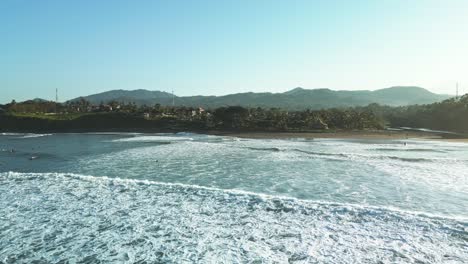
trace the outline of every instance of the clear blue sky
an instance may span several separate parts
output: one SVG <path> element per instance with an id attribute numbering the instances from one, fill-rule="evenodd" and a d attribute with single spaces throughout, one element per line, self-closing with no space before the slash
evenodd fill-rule
<path id="1" fill-rule="evenodd" d="M 468 93 L 468 0 L 424 0 L 320 1 L 306 0 L 302 1 L 284 0 L 182 1 L 174 0 L 160 1 L 78 0 L 72 1 L 0 0 L 0 103 L 37 97 L 53 99 L 56 87 L 62 100 L 112 89 L 144 89 L 170 91 L 174 88 L 176 95 L 219 95 L 237 92 L 254 91 L 282 92 L 298 86 L 309 88 L 327 87 L 333 89 L 374 89 L 398 85 L 418 85 L 439 93 L 454 93 L 456 80 Z"/>

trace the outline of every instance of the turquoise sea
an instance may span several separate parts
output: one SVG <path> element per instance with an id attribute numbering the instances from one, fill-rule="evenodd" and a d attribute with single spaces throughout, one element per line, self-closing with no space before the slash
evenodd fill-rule
<path id="1" fill-rule="evenodd" d="M 0 263 L 298 263 L 468 263 L 468 144 L 425 140 L 265 139 L 247 139 L 186 133 L 168 134 L 110 133 L 56 134 L 30 134 L 4 133 L 0 136 Z"/>

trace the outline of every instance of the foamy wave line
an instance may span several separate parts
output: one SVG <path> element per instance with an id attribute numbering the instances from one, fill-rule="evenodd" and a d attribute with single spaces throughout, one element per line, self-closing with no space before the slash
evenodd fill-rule
<path id="1" fill-rule="evenodd" d="M 252 196 L 260 198 L 264 200 L 278 200 L 289 201 L 301 204 L 321 206 L 319 205 L 343 207 L 349 209 L 371 210 L 387 212 L 397 214 L 401 214 L 445 220 L 453 220 L 468 224 L 468 217 L 464 216 L 452 216 L 440 215 L 422 211 L 414 211 L 406 210 L 391 206 L 377 206 L 356 204 L 350 203 L 334 202 L 319 200 L 306 200 L 287 196 L 266 194 L 234 189 L 223 189 L 214 187 L 210 187 L 192 184 L 174 183 L 135 179 L 126 179 L 115 177 L 86 175 L 70 173 L 61 173 L 57 172 L 43 173 L 25 173 L 9 171 L 7 172 L 0 173 L 0 179 L 3 177 L 44 177 L 69 178 L 82 180 L 90 182 L 100 182 L 102 183 L 115 182 L 123 184 L 136 185 L 149 185 L 175 187 L 190 189 L 204 190 L 229 194 L 245 196 Z"/>
<path id="2" fill-rule="evenodd" d="M 24 135 L 24 133 L 13 133 L 3 132 L 5 133 L 0 133 L 0 135 L 5 136 L 9 136 L 20 135 Z"/>
<path id="3" fill-rule="evenodd" d="M 196 141 L 205 142 L 203 141 L 209 142 L 213 140 L 213 139 L 221 141 L 232 141 L 237 139 L 233 137 L 220 136 L 214 135 L 209 135 L 193 133 L 183 132 L 177 133 L 163 133 L 141 134 L 137 134 L 133 137 L 128 138 L 124 138 L 112 140 L 112 142 L 140 142 L 163 141 L 172 141 L 176 142 L 185 141 Z"/>
<path id="4" fill-rule="evenodd" d="M 432 149 L 426 148 L 406 148 L 408 149 L 402 148 L 377 148 L 373 149 L 369 149 L 369 150 L 374 151 L 385 151 L 408 152 L 432 152 L 445 153 L 449 150 Z"/>
<path id="5" fill-rule="evenodd" d="M 40 137 L 51 136 L 54 134 L 27 134 L 22 137 L 23 138 L 35 138 Z"/>
<path id="6" fill-rule="evenodd" d="M 247 149 L 260 151 L 283 152 L 296 152 L 305 154 L 324 158 L 341 159 L 351 159 L 355 158 L 374 159 L 387 159 L 408 162 L 431 162 L 436 161 L 436 162 L 440 161 L 445 162 L 465 162 L 466 160 L 457 159 L 451 158 L 420 158 L 404 157 L 385 155 L 368 155 L 356 153 L 331 153 L 323 152 L 311 151 L 300 149 L 285 149 L 274 147 L 267 147 L 263 148 L 253 147 L 247 147 Z"/>
<path id="7" fill-rule="evenodd" d="M 168 136 L 164 136 L 152 135 L 150 136 L 140 136 L 136 137 L 119 139 L 113 140 L 113 142 L 140 142 L 159 141 L 192 141 L 195 139 L 188 137 Z"/>
<path id="8" fill-rule="evenodd" d="M 26 133 L 20 133 L 4 132 L 5 133 L 0 133 L 1 136 L 23 136 L 19 138 L 32 138 L 48 136 L 52 136 L 54 134 L 44 134 Z"/>
<path id="9" fill-rule="evenodd" d="M 84 132 L 82 133 L 66 133 L 69 134 L 77 134 L 100 135 L 131 135 L 138 136 L 136 135 L 141 135 L 144 133 L 132 132 Z"/>

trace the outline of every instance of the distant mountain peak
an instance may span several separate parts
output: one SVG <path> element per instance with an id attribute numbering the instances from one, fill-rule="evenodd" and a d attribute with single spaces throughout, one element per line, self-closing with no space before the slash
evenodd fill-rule
<path id="1" fill-rule="evenodd" d="M 298 87 L 294 88 L 291 90 L 289 91 L 299 91 L 306 90 L 306 89 L 301 87 Z"/>
<path id="2" fill-rule="evenodd" d="M 284 94 L 292 94 L 301 92 L 307 90 L 307 89 L 301 87 L 298 87 L 294 88 L 288 91 L 284 92 Z"/>
<path id="3" fill-rule="evenodd" d="M 391 86 L 391 87 L 379 89 L 375 91 L 387 90 L 391 90 L 389 89 L 396 90 L 403 90 L 407 89 L 408 91 L 408 89 L 413 90 L 421 90 L 428 91 L 427 89 L 417 86 Z"/>
<path id="4" fill-rule="evenodd" d="M 412 94 L 423 95 L 437 95 L 424 88 L 416 86 L 393 86 L 391 87 L 385 88 L 373 91 L 374 93 L 381 94 L 392 94 L 399 95 L 402 93 L 404 93 L 408 95 Z"/>

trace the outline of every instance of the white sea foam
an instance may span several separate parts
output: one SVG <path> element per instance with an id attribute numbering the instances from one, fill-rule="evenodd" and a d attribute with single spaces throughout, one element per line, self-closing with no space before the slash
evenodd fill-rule
<path id="1" fill-rule="evenodd" d="M 223 263 L 259 261 L 264 263 L 281 262 L 318 262 L 337 263 L 360 262 L 368 263 L 383 262 L 415 262 L 438 263 L 442 262 L 463 263 L 468 257 L 466 241 L 468 225 L 465 221 L 419 215 L 379 208 L 305 201 L 282 197 L 188 185 L 54 173 L 10 173 L 0 173 L 0 203 L 3 213 L 0 217 L 0 260 L 24 262 L 47 260 L 125 262 L 200 262 Z"/>
<path id="2" fill-rule="evenodd" d="M 358 204 L 334 202 L 315 200 L 307 200 L 294 197 L 254 192 L 236 189 L 223 189 L 192 184 L 177 183 L 135 179 L 123 178 L 104 176 L 97 176 L 69 173 L 60 173 L 56 172 L 48 173 L 25 173 L 9 171 L 10 172 L 0 173 L 0 179 L 2 177 L 21 180 L 39 178 L 46 178 L 58 180 L 65 178 L 77 179 L 85 181 L 94 182 L 104 184 L 112 184 L 116 183 L 121 184 L 125 184 L 130 186 L 151 185 L 173 187 L 178 187 L 186 189 L 203 190 L 226 193 L 227 194 L 238 195 L 255 196 L 263 200 L 282 200 L 313 205 L 323 205 L 349 207 L 354 209 L 373 210 L 379 210 L 425 217 L 452 220 L 468 222 L 468 217 L 462 215 L 453 217 L 444 215 L 436 214 L 420 211 L 410 211 L 390 206 L 375 206 Z"/>
<path id="3" fill-rule="evenodd" d="M 0 133 L 0 135 L 5 136 L 17 136 L 21 138 L 32 138 L 41 137 L 50 136 L 53 134 L 44 134 L 26 133 L 14 133 L 6 132 L 4 133 Z"/>
<path id="4" fill-rule="evenodd" d="M 411 211 L 415 210 L 450 216 L 468 215 L 465 209 L 468 186 L 468 154 L 458 149 L 445 153 L 424 151 L 395 152 L 388 153 L 369 150 L 375 148 L 387 148 L 393 145 L 400 146 L 396 143 L 383 144 L 379 143 L 366 144 L 327 140 L 326 145 L 318 140 L 307 142 L 280 140 L 249 140 L 243 141 L 207 140 L 201 135 L 194 140 L 178 141 L 174 144 L 156 145 L 145 145 L 116 152 L 99 154 L 83 158 L 76 162 L 76 169 L 70 170 L 86 174 L 110 175 L 123 178 L 148 179 L 153 181 L 176 182 L 195 184 L 225 189 L 237 189 L 274 195 L 282 195 L 311 200 L 318 200 L 393 207 Z M 423 142 L 424 147 L 429 148 L 431 144 Z"/>
<path id="5" fill-rule="evenodd" d="M 121 135 L 138 141 L 112 142 L 115 136 L 95 137 L 77 134 L 64 136 L 58 135 L 37 141 L 32 150 L 28 140 L 12 140 L 8 136 L 0 139 L 1 147 L 7 150 L 13 147 L 18 151 L 0 154 L 0 171 L 34 171 L 55 170 L 77 174 L 0 172 L 0 262 L 58 262 L 65 259 L 75 262 L 170 262 L 239 263 L 248 262 L 347 263 L 351 262 L 372 263 L 381 262 L 464 263 L 468 255 L 468 213 L 466 209 L 468 193 L 468 152 L 465 147 L 443 142 L 404 141 L 288 140 L 259 140 L 189 134 L 161 134 Z M 40 151 L 41 159 L 34 163 L 26 159 L 31 151 Z M 140 144 L 160 141 L 169 144 Z M 65 159 L 48 159 L 46 154 Z"/>
<path id="6" fill-rule="evenodd" d="M 52 136 L 52 134 L 32 134 L 30 133 L 25 135 L 21 138 L 34 138 L 41 137 Z"/>
<path id="7" fill-rule="evenodd" d="M 127 138 L 124 138 L 113 140 L 115 142 L 146 142 L 157 141 L 155 142 L 164 141 L 191 141 L 194 139 L 190 137 L 172 136 L 152 135 L 151 136 L 147 135 L 149 136 L 139 136 Z"/>
<path id="8" fill-rule="evenodd" d="M 24 133 L 17 133 L 3 132 L 5 133 L 0 133 L 0 135 L 5 136 L 21 136 L 26 134 Z"/>
<path id="9" fill-rule="evenodd" d="M 83 133 L 68 133 L 71 134 L 81 134 L 98 135 L 129 135 L 134 136 L 141 135 L 144 133 L 132 132 L 87 132 Z"/>

